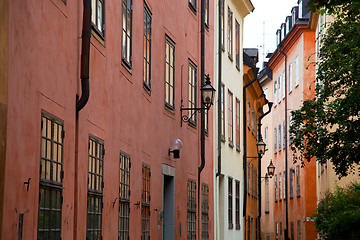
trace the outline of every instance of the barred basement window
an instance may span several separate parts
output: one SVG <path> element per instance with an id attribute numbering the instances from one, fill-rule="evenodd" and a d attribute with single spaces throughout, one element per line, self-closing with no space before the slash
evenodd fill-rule
<path id="1" fill-rule="evenodd" d="M 61 227 L 62 205 L 63 162 L 63 151 L 64 125 L 63 121 L 47 113 L 43 112 L 42 114 L 41 127 L 41 148 L 39 194 L 38 230 L 38 239 L 61 239 Z"/>
<path id="2" fill-rule="evenodd" d="M 208 227 L 209 219 L 208 212 L 209 214 L 208 197 L 209 190 L 208 185 L 203 183 L 202 186 L 202 240 L 208 240 L 209 238 Z"/>
<path id="3" fill-rule="evenodd" d="M 150 192 L 150 179 L 151 175 L 150 168 L 148 165 L 143 164 L 142 169 L 142 193 L 141 214 L 141 240 L 149 240 L 150 238 L 150 199 L 151 201 Z"/>
<path id="4" fill-rule="evenodd" d="M 233 229 L 233 190 L 232 183 L 233 179 L 229 177 L 228 180 L 228 227 L 229 229 Z"/>
<path id="5" fill-rule="evenodd" d="M 144 4 L 144 31 L 143 48 L 144 60 L 144 64 L 143 75 L 144 73 L 143 79 L 144 85 L 149 91 L 151 88 L 151 27 L 152 15 L 149 9 L 145 3 Z"/>
<path id="6" fill-rule="evenodd" d="M 189 179 L 187 185 L 188 192 L 187 209 L 187 239 L 190 240 L 196 240 L 196 182 L 193 180 Z"/>
<path id="7" fill-rule="evenodd" d="M 122 0 L 122 61 L 127 67 L 131 68 L 132 66 L 132 8 L 133 10 L 132 4 L 132 0 Z"/>
<path id="8" fill-rule="evenodd" d="M 130 156 L 125 153 L 120 152 L 120 172 L 119 177 L 120 175 L 119 184 L 119 223 L 118 230 L 119 228 L 118 239 L 121 240 L 129 240 L 129 224 L 130 202 L 130 166 L 131 168 Z"/>
<path id="9" fill-rule="evenodd" d="M 88 192 L 87 215 L 87 226 L 86 239 L 102 239 L 102 219 L 103 197 L 103 189 L 104 185 L 103 178 L 103 167 L 105 150 L 104 149 L 104 142 L 101 140 L 90 135 L 89 140 L 89 147 L 88 170 Z"/>
<path id="10" fill-rule="evenodd" d="M 235 218 L 236 230 L 239 230 L 240 228 L 240 182 L 236 180 L 235 183 Z"/>

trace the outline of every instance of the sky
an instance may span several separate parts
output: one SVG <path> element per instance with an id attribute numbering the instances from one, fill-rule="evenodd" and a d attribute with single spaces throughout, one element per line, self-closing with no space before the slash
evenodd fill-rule
<path id="1" fill-rule="evenodd" d="M 262 68 L 262 62 L 264 61 L 264 57 L 270 52 L 274 52 L 276 45 L 276 32 L 280 27 L 281 23 L 285 23 L 285 17 L 291 15 L 291 11 L 292 7 L 297 5 L 297 0 L 251 0 L 255 8 L 254 11 L 245 17 L 244 28 L 244 48 L 259 48 L 259 60 L 258 67 Z"/>

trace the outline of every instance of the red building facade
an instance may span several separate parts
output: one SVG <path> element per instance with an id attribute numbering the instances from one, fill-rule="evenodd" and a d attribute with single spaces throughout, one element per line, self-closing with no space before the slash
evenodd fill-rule
<path id="1" fill-rule="evenodd" d="M 200 1 L 133 0 L 113 1 L 92 1 L 91 32 L 83 31 L 83 2 L 62 0 L 44 1 L 12 1 L 6 0 L 1 2 L 1 52 L 0 62 L 4 70 L 0 76 L 1 100 L 1 139 L 3 143 L 0 150 L 0 223 L 2 239 L 14 239 L 23 235 L 33 239 L 121 239 L 185 239 L 213 238 L 213 196 L 212 129 L 212 113 L 207 114 L 205 144 L 205 165 L 198 183 L 198 169 L 201 163 L 200 114 L 196 113 L 189 123 L 182 123 L 180 107 L 200 106 L 201 61 L 200 50 Z M 206 4 L 205 19 L 205 72 L 212 80 L 213 58 L 213 12 L 214 2 L 210 0 Z M 90 91 L 89 100 L 81 110 L 76 108 L 76 103 L 83 94 L 80 76 L 86 69 L 82 64 L 83 46 L 81 41 L 91 34 L 90 47 L 89 81 Z M 177 159 L 169 151 L 172 139 L 181 139 L 183 146 Z"/>

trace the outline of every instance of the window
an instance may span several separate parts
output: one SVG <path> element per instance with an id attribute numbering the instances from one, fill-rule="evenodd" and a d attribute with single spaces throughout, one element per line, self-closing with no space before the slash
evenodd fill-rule
<path id="1" fill-rule="evenodd" d="M 269 206 L 270 202 L 269 195 L 269 178 L 266 178 L 265 181 L 265 196 L 266 200 L 265 209 L 265 213 L 269 213 L 270 208 Z"/>
<path id="2" fill-rule="evenodd" d="M 202 240 L 208 240 L 209 238 L 208 227 L 209 219 L 208 212 L 209 208 L 208 203 L 208 196 L 209 190 L 208 185 L 203 183 L 202 186 Z"/>
<path id="3" fill-rule="evenodd" d="M 294 169 L 290 169 L 290 184 L 289 189 L 290 199 L 294 198 L 293 197 L 293 181 L 294 173 Z"/>
<path id="4" fill-rule="evenodd" d="M 237 97 L 236 99 L 236 148 L 239 152 L 240 150 L 240 101 Z"/>
<path id="5" fill-rule="evenodd" d="M 195 64 L 190 60 L 189 61 L 189 70 L 188 74 L 189 74 L 188 78 L 189 80 L 189 84 L 188 88 L 189 90 L 188 95 L 189 93 L 188 106 L 190 108 L 196 108 L 196 95 L 197 91 L 196 87 L 197 81 L 197 69 Z M 194 126 L 196 126 L 196 110 L 189 110 L 189 123 Z"/>
<path id="6" fill-rule="evenodd" d="M 279 233 L 280 235 L 280 239 L 282 239 L 282 223 L 281 221 L 279 225 L 280 227 Z"/>
<path id="7" fill-rule="evenodd" d="M 292 92 L 292 63 L 290 63 L 289 66 L 289 71 L 288 69 L 289 73 L 288 75 L 289 77 L 289 92 Z"/>
<path id="8" fill-rule="evenodd" d="M 236 230 L 239 230 L 240 228 L 240 182 L 236 180 L 235 183 L 235 218 Z"/>
<path id="9" fill-rule="evenodd" d="M 208 29 L 209 27 L 209 0 L 205 0 L 205 21 L 204 23 L 206 28 Z"/>
<path id="10" fill-rule="evenodd" d="M 282 200 L 282 176 L 280 172 L 279 175 L 279 200 Z"/>
<path id="11" fill-rule="evenodd" d="M 123 0 L 122 3 L 122 61 L 127 67 L 131 68 L 132 64 L 132 0 Z"/>
<path id="12" fill-rule="evenodd" d="M 297 166 L 296 167 L 296 189 L 297 197 L 300 197 L 300 181 L 299 177 L 300 177 L 299 171 L 300 171 L 299 165 Z"/>
<path id="13" fill-rule="evenodd" d="M 264 129 L 264 138 L 266 146 L 265 145 L 265 150 L 268 150 L 268 139 L 269 135 L 268 137 L 269 133 L 268 134 L 269 130 L 268 126 L 267 125 Z"/>
<path id="14" fill-rule="evenodd" d="M 205 134 L 208 134 L 208 111 L 206 108 L 205 113 Z"/>
<path id="15" fill-rule="evenodd" d="M 290 229 L 291 239 L 295 239 L 294 228 L 294 222 L 291 222 L 290 225 Z"/>
<path id="16" fill-rule="evenodd" d="M 62 204 L 63 172 L 63 155 L 64 125 L 63 121 L 43 111 L 41 119 L 41 144 L 40 165 L 39 198 L 38 221 L 38 239 L 61 239 L 61 226 Z"/>
<path id="17" fill-rule="evenodd" d="M 299 56 L 297 56 L 295 60 L 295 86 L 298 86 L 299 84 Z"/>
<path id="18" fill-rule="evenodd" d="M 233 13 L 230 9 L 230 7 L 228 7 L 228 29 L 227 33 L 228 47 L 228 55 L 231 60 L 232 60 L 233 56 L 232 50 L 233 48 L 233 42 L 232 44 L 233 38 L 232 34 L 233 18 Z"/>
<path id="19" fill-rule="evenodd" d="M 224 40 L 225 38 L 224 33 L 225 23 L 225 19 L 224 0 L 221 0 L 220 2 L 221 6 L 220 4 L 221 10 L 221 27 L 220 31 L 221 37 L 221 45 L 224 50 Z"/>
<path id="20" fill-rule="evenodd" d="M 228 180 L 228 227 L 229 229 L 233 229 L 233 190 L 232 183 L 233 179 L 229 177 Z"/>
<path id="21" fill-rule="evenodd" d="M 301 238 L 301 222 L 299 219 L 297 222 L 297 232 L 298 238 L 296 238 L 300 240 Z"/>
<path id="22" fill-rule="evenodd" d="M 247 106 L 248 104 L 247 108 L 248 106 L 247 111 L 247 125 L 250 130 L 250 102 L 249 100 Z"/>
<path id="23" fill-rule="evenodd" d="M 284 99 L 286 94 L 286 90 L 285 83 L 286 85 L 285 78 L 285 71 L 284 69 L 282 76 L 282 85 L 283 83 L 282 90 L 282 98 Z"/>
<path id="24" fill-rule="evenodd" d="M 104 1 L 106 0 L 91 0 L 91 9 L 92 13 L 91 14 L 91 20 L 93 29 L 103 38 L 105 37 L 105 3 Z"/>
<path id="25" fill-rule="evenodd" d="M 189 0 L 189 5 L 190 9 L 194 11 L 195 13 L 196 11 L 196 0 Z"/>
<path id="26" fill-rule="evenodd" d="M 144 40 L 143 44 L 144 62 L 144 68 L 143 72 L 144 76 L 143 77 L 144 85 L 149 91 L 151 88 L 151 27 L 152 15 L 149 9 L 145 3 L 144 4 Z"/>
<path id="27" fill-rule="evenodd" d="M 235 35 L 236 33 L 235 40 L 236 41 L 235 44 L 236 44 L 235 47 L 236 61 L 236 65 L 239 70 L 240 70 L 240 25 L 236 19 L 235 21 Z"/>
<path id="28" fill-rule="evenodd" d="M 196 181 L 192 180 L 189 179 L 187 184 L 188 190 L 187 212 L 187 232 L 188 240 L 196 240 Z"/>
<path id="29" fill-rule="evenodd" d="M 233 145 L 233 95 L 229 90 L 228 93 L 228 131 L 229 137 L 228 135 L 229 143 L 232 147 Z"/>
<path id="30" fill-rule="evenodd" d="M 105 153 L 103 141 L 97 138 L 90 136 L 89 139 L 89 147 L 88 170 L 88 191 L 87 214 L 87 226 L 86 239 L 102 239 L 102 219 L 103 197 L 103 190 L 104 184 L 103 179 L 103 175 L 104 153 Z"/>
<path id="31" fill-rule="evenodd" d="M 283 174 L 283 182 L 284 186 L 283 191 L 283 199 L 286 199 L 287 188 L 286 175 L 286 171 L 284 171 Z"/>
<path id="32" fill-rule="evenodd" d="M 225 93 L 225 86 L 222 82 L 221 87 L 221 137 L 225 142 L 225 99 L 224 101 L 225 95 L 224 97 Z"/>
<path id="33" fill-rule="evenodd" d="M 165 57 L 165 106 L 171 109 L 174 109 L 174 79 L 175 73 L 174 75 L 175 61 L 175 44 L 170 38 L 166 36 Z"/>
<path id="34" fill-rule="evenodd" d="M 150 168 L 148 165 L 144 164 L 142 166 L 142 190 L 141 211 L 141 238 L 142 240 L 146 240 L 150 239 L 150 198 L 151 200 L 150 191 L 150 179 L 151 175 Z"/>
<path id="35" fill-rule="evenodd" d="M 280 103 L 282 99 L 281 96 L 282 92 L 281 87 L 282 89 L 281 82 L 281 74 L 278 78 L 278 85 L 277 83 L 278 87 L 278 93 L 277 100 L 278 98 L 278 103 Z"/>
<path id="36" fill-rule="evenodd" d="M 129 239 L 129 224 L 130 202 L 130 156 L 125 153 L 121 152 L 120 153 L 120 161 L 119 174 L 120 178 L 119 179 L 119 223 L 118 227 L 119 227 L 118 239 L 121 240 L 125 240 Z"/>
<path id="37" fill-rule="evenodd" d="M 278 221 L 277 223 L 276 221 L 275 226 L 275 230 L 276 238 L 274 239 L 278 239 L 279 231 Z"/>
<path id="38" fill-rule="evenodd" d="M 286 125 L 286 121 L 283 121 L 283 148 L 287 147 L 286 146 L 286 129 L 285 131 Z"/>
<path id="39" fill-rule="evenodd" d="M 277 82 L 275 78 L 274 83 L 274 104 L 276 107 L 277 103 Z"/>
<path id="40" fill-rule="evenodd" d="M 288 135 L 289 133 L 289 145 L 292 144 L 293 139 L 293 135 L 289 132 Z M 288 131 L 290 131 L 290 129 L 292 125 L 292 117 L 290 114 L 289 121 L 289 127 Z"/>
<path id="41" fill-rule="evenodd" d="M 279 133 L 278 140 L 278 146 L 280 152 L 281 150 L 281 125 L 280 123 L 278 129 Z"/>
<path id="42" fill-rule="evenodd" d="M 270 240 L 270 233 L 266 233 L 266 240 Z"/>
<path id="43" fill-rule="evenodd" d="M 277 130 L 278 129 L 274 128 L 274 139 L 275 137 L 274 144 L 274 150 L 276 154 L 277 151 Z"/>

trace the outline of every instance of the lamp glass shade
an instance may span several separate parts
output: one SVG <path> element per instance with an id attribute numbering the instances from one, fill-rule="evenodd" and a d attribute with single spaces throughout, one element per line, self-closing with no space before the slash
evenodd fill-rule
<path id="1" fill-rule="evenodd" d="M 265 153 L 265 149 L 266 145 L 261 139 L 257 144 L 257 148 L 258 154 L 263 155 Z"/>
<path id="2" fill-rule="evenodd" d="M 267 168 L 267 172 L 270 178 L 274 175 L 275 167 L 272 162 L 271 160 L 270 163 L 268 167 Z"/>
<path id="3" fill-rule="evenodd" d="M 173 139 L 170 144 L 170 150 L 180 150 L 182 147 L 182 141 L 179 139 Z"/>
<path id="4" fill-rule="evenodd" d="M 210 81 L 208 80 L 204 86 L 201 89 L 202 100 L 204 104 L 207 107 L 211 107 L 209 106 L 213 105 L 215 91 L 217 91 L 210 85 Z"/>

